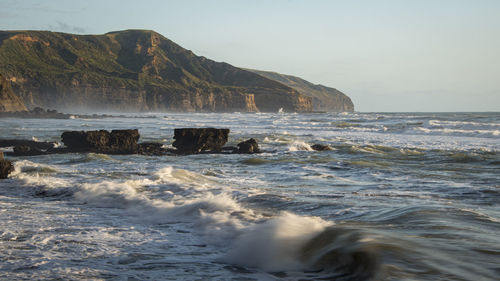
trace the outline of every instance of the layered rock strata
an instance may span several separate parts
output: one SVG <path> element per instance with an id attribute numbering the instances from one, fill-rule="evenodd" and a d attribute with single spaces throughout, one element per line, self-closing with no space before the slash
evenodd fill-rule
<path id="1" fill-rule="evenodd" d="M 0 73 L 0 112 L 11 112 L 26 111 L 27 109 L 20 98 L 14 94 L 11 87 L 11 83 Z"/>

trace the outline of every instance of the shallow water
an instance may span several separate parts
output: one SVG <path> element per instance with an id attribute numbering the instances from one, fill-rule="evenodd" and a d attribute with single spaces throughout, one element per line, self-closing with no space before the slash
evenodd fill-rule
<path id="1" fill-rule="evenodd" d="M 0 183 L 0 280 L 22 279 L 195 280 L 496 280 L 500 274 L 500 207 L 500 113 L 469 113 L 237 114 L 176 114 L 164 113 L 123 118 L 54 120 L 30 119 L 0 119 L 0 134 L 5 138 L 20 138 L 57 141 L 64 130 L 122 129 L 139 128 L 142 141 L 157 141 L 171 146 L 174 127 L 223 127 L 231 129 L 229 146 L 251 137 L 256 138 L 265 153 L 253 155 L 129 156 L 93 154 L 69 154 L 14 158 L 16 170 L 10 178 Z M 316 142 L 333 146 L 333 151 L 315 152 L 309 147 Z"/>

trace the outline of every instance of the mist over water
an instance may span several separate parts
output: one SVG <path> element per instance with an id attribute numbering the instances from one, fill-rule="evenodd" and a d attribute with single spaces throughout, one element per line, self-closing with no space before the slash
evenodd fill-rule
<path id="1" fill-rule="evenodd" d="M 8 180 L 0 181 L 0 280 L 23 279 L 206 280 L 496 280 L 500 274 L 500 207 L 500 115 L 496 113 L 457 113 L 247 114 L 165 114 L 137 114 L 127 118 L 52 120 L 32 119 L 1 119 L 0 134 L 4 137 L 58 141 L 62 131 L 139 128 L 142 141 L 156 141 L 171 146 L 174 127 L 215 127 L 231 129 L 228 146 L 252 137 L 256 139 L 264 153 L 251 155 L 205 155 L 151 157 L 136 155 L 68 154 L 13 158 L 16 170 Z M 332 151 L 313 151 L 311 146 L 318 143 L 332 146 Z"/>

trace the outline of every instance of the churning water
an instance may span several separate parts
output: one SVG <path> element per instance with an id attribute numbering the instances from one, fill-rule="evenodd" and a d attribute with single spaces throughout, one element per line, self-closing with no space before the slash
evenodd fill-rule
<path id="1" fill-rule="evenodd" d="M 0 119 L 1 137 L 58 141 L 62 131 L 139 128 L 142 141 L 158 141 L 171 146 L 174 127 L 214 127 L 231 129 L 229 146 L 253 136 L 265 153 L 251 155 L 203 155 L 154 157 L 134 155 L 68 154 L 10 158 L 15 161 L 15 171 L 9 179 L 0 182 L 0 280 L 58 279 L 63 280 L 99 279 L 114 280 L 498 280 L 500 270 L 500 113 L 394 114 L 360 113 L 346 114 L 240 114 L 150 114 L 121 118 L 54 120 L 32 119 Z M 329 144 L 334 150 L 321 152 L 312 151 L 311 144 Z"/>

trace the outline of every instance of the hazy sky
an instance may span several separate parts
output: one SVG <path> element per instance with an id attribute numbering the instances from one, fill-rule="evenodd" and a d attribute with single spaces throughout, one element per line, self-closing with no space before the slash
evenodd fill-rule
<path id="1" fill-rule="evenodd" d="M 97 34 L 126 29 L 152 29 L 199 55 L 241 67 L 272 71 L 299 76 L 311 82 L 337 88 L 351 97 L 358 111 L 500 111 L 500 0 L 353 0 L 349 1 L 321 0 L 260 0 L 140 1 L 122 0 L 118 1 L 16 0 L 0 0 L 0 30 L 25 29 L 48 30 L 84 34 Z"/>

